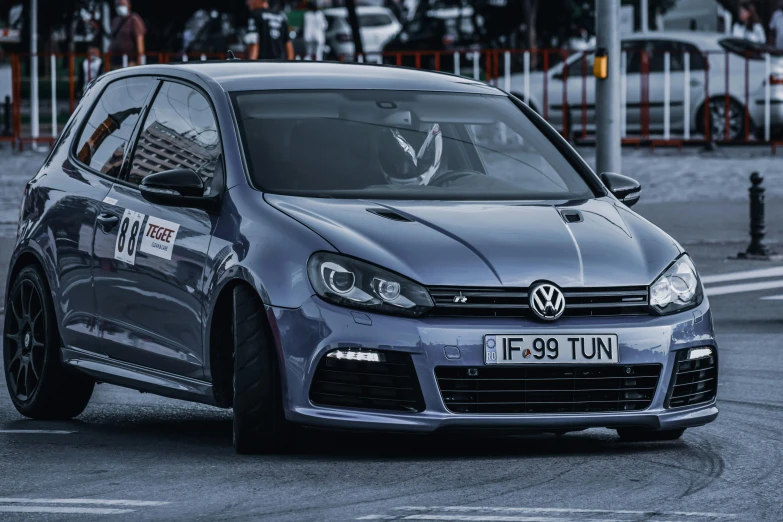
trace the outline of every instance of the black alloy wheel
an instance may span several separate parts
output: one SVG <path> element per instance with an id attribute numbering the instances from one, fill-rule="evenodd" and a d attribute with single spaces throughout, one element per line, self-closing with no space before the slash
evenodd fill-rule
<path id="1" fill-rule="evenodd" d="M 33 397 L 39 386 L 43 372 L 45 354 L 46 312 L 40 291 L 30 279 L 23 279 L 15 287 L 11 296 L 7 312 L 5 332 L 6 342 L 6 377 L 11 394 L 20 402 L 27 402 Z"/>
<path id="2" fill-rule="evenodd" d="M 7 388 L 15 407 L 22 415 L 36 419 L 68 419 L 79 415 L 86 407 L 91 397 L 95 382 L 91 377 L 62 364 L 60 352 L 61 342 L 52 300 L 45 278 L 36 266 L 23 268 L 14 280 L 6 306 L 3 341 L 3 358 Z"/>

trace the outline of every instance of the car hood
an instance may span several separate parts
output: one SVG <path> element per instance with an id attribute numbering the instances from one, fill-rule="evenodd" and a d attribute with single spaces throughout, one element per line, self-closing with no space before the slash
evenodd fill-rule
<path id="1" fill-rule="evenodd" d="M 368 261 L 397 272 L 425 285 L 527 287 L 537 280 L 547 280 L 564 287 L 589 287 L 649 285 L 683 251 L 671 237 L 621 204 L 609 198 L 560 204 L 549 202 L 522 204 L 511 202 L 439 202 L 371 200 L 342 200 L 272 195 L 265 196 L 268 203 L 318 233 L 342 253 Z M 580 215 L 580 222 L 567 223 L 562 212 Z"/>

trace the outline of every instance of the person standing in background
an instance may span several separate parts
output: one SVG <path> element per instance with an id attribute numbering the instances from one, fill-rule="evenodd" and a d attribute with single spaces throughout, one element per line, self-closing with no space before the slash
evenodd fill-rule
<path id="1" fill-rule="evenodd" d="M 317 7 L 314 1 L 310 1 L 307 5 L 307 10 L 304 16 L 304 39 L 306 46 L 307 58 L 319 61 L 323 60 L 323 51 L 325 43 L 325 36 L 327 25 L 327 21 L 323 13 Z"/>
<path id="2" fill-rule="evenodd" d="M 762 44 L 766 43 L 766 35 L 755 7 L 752 3 L 748 2 L 740 5 L 738 15 L 738 21 L 734 24 L 732 33 L 735 37 Z"/>
<path id="3" fill-rule="evenodd" d="M 88 55 L 82 64 L 79 75 L 79 88 L 81 95 L 85 92 L 87 88 L 94 79 L 103 74 L 104 70 L 103 60 L 101 59 L 99 47 L 95 44 L 91 44 L 88 50 Z"/>
<path id="4" fill-rule="evenodd" d="M 252 60 L 291 60 L 295 59 L 293 44 L 290 40 L 288 22 L 285 14 L 269 10 L 269 4 L 267 0 L 247 0 L 247 5 L 250 11 L 250 19 L 247 33 L 245 40 L 248 45 L 248 58 Z"/>
<path id="5" fill-rule="evenodd" d="M 775 48 L 783 50 L 783 0 L 779 0 L 776 9 L 772 15 L 769 26 L 771 31 L 770 42 Z"/>
<path id="6" fill-rule="evenodd" d="M 129 0 L 117 0 L 115 7 L 117 15 L 112 21 L 111 28 L 109 51 L 112 55 L 111 62 L 113 67 L 121 67 L 123 63 L 123 55 L 128 55 L 128 65 L 136 65 L 140 63 L 145 52 L 145 43 L 146 27 L 144 22 L 139 15 L 131 11 L 131 4 Z"/>

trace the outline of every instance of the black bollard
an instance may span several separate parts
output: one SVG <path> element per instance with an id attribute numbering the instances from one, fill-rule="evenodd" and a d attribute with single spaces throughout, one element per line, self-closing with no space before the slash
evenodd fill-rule
<path id="1" fill-rule="evenodd" d="M 757 172 L 753 172 L 750 176 L 751 186 L 749 189 L 750 209 L 750 231 L 751 241 L 745 253 L 741 253 L 739 257 L 768 257 L 776 253 L 770 249 L 764 244 L 765 230 L 764 207 L 765 193 L 765 189 L 762 185 L 764 177 Z"/>
<path id="2" fill-rule="evenodd" d="M 3 136 L 12 136 L 11 126 L 12 114 L 11 116 L 12 109 L 11 100 L 10 96 L 6 95 L 4 102 L 4 127 Z"/>

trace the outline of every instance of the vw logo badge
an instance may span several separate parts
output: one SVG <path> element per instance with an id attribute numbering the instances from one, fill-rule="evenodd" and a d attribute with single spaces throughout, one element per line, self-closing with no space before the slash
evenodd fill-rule
<path id="1" fill-rule="evenodd" d="M 535 315 L 541 319 L 548 321 L 552 321 L 558 319 L 564 312 L 566 303 L 562 291 L 556 286 L 550 283 L 539 283 L 531 288 L 529 296 L 529 304 Z"/>

